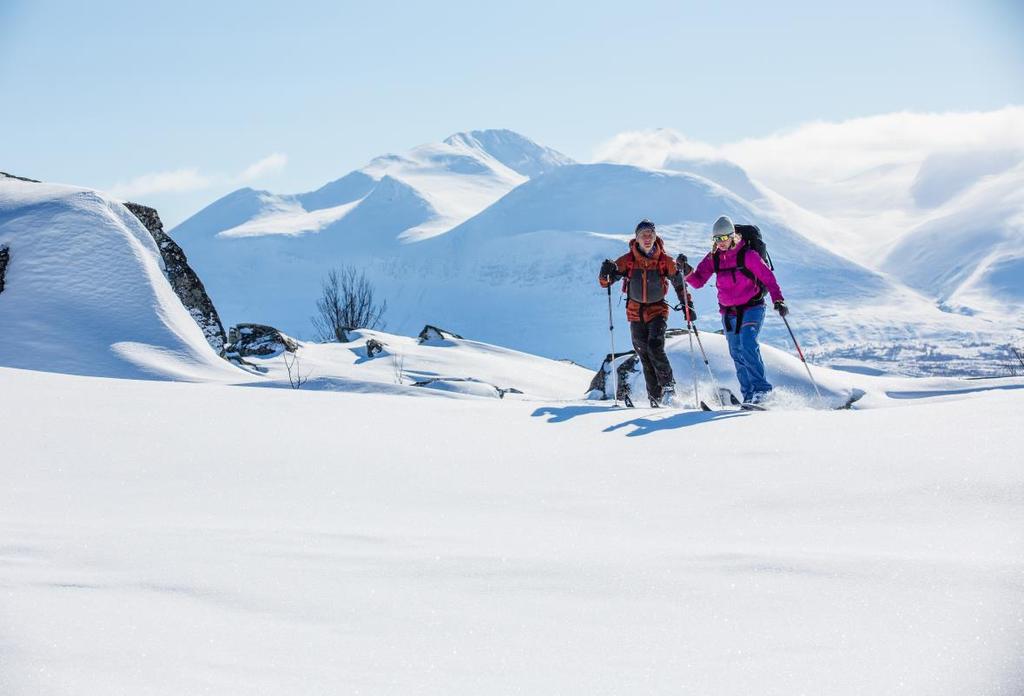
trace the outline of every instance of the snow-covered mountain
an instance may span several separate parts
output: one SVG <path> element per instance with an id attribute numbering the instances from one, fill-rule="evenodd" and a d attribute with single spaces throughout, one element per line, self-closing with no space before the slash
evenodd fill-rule
<path id="1" fill-rule="evenodd" d="M 762 226 L 786 297 L 795 309 L 792 324 L 803 329 L 803 342 L 821 356 L 858 356 L 885 364 L 894 346 L 906 351 L 898 360 L 909 364 L 915 351 L 922 355 L 934 349 L 935 341 L 952 346 L 949 337 L 955 336 L 959 346 L 979 341 L 993 327 L 982 321 L 949 315 L 888 276 L 865 268 L 824 248 L 789 226 L 779 215 L 767 211 L 698 175 L 610 164 L 572 165 L 525 183 L 485 211 L 445 235 L 404 252 L 404 258 L 441 258 L 445 263 L 425 262 L 414 294 L 397 294 L 395 304 L 433 313 L 448 323 L 463 321 L 499 344 L 519 346 L 543 354 L 559 348 L 575 359 L 593 362 L 607 342 L 605 295 L 594 284 L 600 259 L 622 253 L 636 220 L 646 215 L 655 220 L 670 252 L 686 251 L 696 260 L 708 251 L 709 223 L 724 212 L 738 221 L 756 221 Z M 707 289 L 695 292 L 703 328 L 714 331 L 720 327 L 714 290 Z M 787 346 L 785 325 L 773 318 L 766 323 L 765 337 L 781 346 Z M 432 281 L 427 278 L 429 268 L 440 266 L 445 271 Z M 618 292 L 614 293 L 618 316 L 621 309 Z M 392 275 L 390 285 L 398 285 L 399 275 Z"/>
<path id="2" fill-rule="evenodd" d="M 283 354 L 266 359 L 248 358 L 242 370 L 217 356 L 198 324 L 204 317 L 191 315 L 165 276 L 166 265 L 152 235 L 126 206 L 87 189 L 25 181 L 0 176 L 0 321 L 5 339 L 0 343 L 0 366 L 102 377 L 187 380 L 291 388 Z M 296 378 L 301 373 L 307 390 L 387 393 L 418 396 L 441 394 L 501 397 L 510 394 L 531 398 L 561 398 L 583 395 L 591 377 L 589 369 L 467 339 L 447 338 L 421 340 L 378 332 L 356 331 L 349 344 L 301 344 L 293 358 Z M 365 343 L 371 338 L 383 345 L 380 353 L 370 356 Z"/>
<path id="3" fill-rule="evenodd" d="M 885 258 L 881 267 L 955 311 L 983 314 L 1019 330 L 1024 328 L 1024 161 L 1008 171 L 985 177 L 962 192 L 953 191 L 948 200 L 936 208 L 934 215 L 904 236 Z M 952 185 L 945 181 L 943 189 Z"/>
<path id="4" fill-rule="evenodd" d="M 359 244 L 372 243 L 387 247 L 403 241 L 415 241 L 443 232 L 478 212 L 527 179 L 572 161 L 562 154 L 539 145 L 512 131 L 488 130 L 454 134 L 442 142 L 422 145 L 402 155 L 391 154 L 378 157 L 362 168 L 309 193 L 284 195 L 244 188 L 223 197 L 176 227 L 173 233 L 194 244 L 214 236 L 222 240 L 278 235 L 291 236 L 327 233 L 343 242 L 347 236 L 360 236 Z"/>
<path id="5" fill-rule="evenodd" d="M 762 225 L 793 313 L 793 323 L 804 326 L 806 346 L 823 357 L 899 363 L 904 369 L 924 354 L 933 365 L 937 345 L 956 348 L 937 352 L 952 359 L 967 346 L 1000 342 L 987 321 L 941 312 L 934 302 L 889 277 L 844 258 L 809 232 L 828 228 L 829 223 L 758 183 L 734 163 L 709 157 L 666 157 L 663 168 L 654 169 L 606 163 L 578 164 L 506 131 L 478 131 L 381 159 L 312 193 L 286 197 L 242 191 L 220 200 L 172 231 L 206 281 L 208 289 L 228 322 L 253 321 L 270 324 L 303 338 L 311 335 L 309 322 L 324 274 L 335 265 L 356 264 L 365 270 L 389 304 L 388 329 L 413 334 L 426 322 L 448 327 L 470 337 L 531 352 L 596 365 L 608 346 L 606 296 L 596 287 L 595 274 L 601 260 L 622 254 L 637 219 L 655 219 L 673 254 L 686 251 L 695 260 L 707 252 L 709 223 L 722 214 Z M 705 329 L 718 329 L 717 306 L 711 290 L 696 293 Z M 768 339 L 785 346 L 785 327 L 772 319 L 765 330 Z M 312 233 L 314 219 L 326 222 Z"/>
<path id="6" fill-rule="evenodd" d="M 608 161 L 668 168 L 676 161 L 735 161 L 753 173 L 757 191 L 767 194 L 776 208 L 788 208 L 787 218 L 800 228 L 798 217 L 811 223 L 801 230 L 817 241 L 869 267 L 893 269 L 893 251 L 905 244 L 898 257 L 909 261 L 906 251 L 920 234 L 946 227 L 960 240 L 976 235 L 999 239 L 1014 234 L 1014 220 L 1024 214 L 1024 207 L 1013 193 L 1024 158 L 1024 107 L 1008 107 L 990 112 L 931 114 L 895 113 L 832 123 L 809 123 L 790 131 L 715 147 L 689 140 L 669 129 L 621 133 L 600 147 L 599 155 Z M 955 257 L 944 261 L 941 268 L 898 268 L 900 277 L 940 301 L 948 298 L 952 288 L 926 280 L 929 275 L 949 278 L 975 270 L 969 257 L 963 265 Z M 964 245 L 939 243 L 947 252 Z M 756 200 L 736 187 L 724 184 L 749 200 Z M 810 210 L 818 220 L 806 217 Z"/>

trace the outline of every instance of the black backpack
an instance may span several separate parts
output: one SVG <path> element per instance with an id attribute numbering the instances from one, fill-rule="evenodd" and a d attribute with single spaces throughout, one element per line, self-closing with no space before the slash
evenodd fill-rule
<path id="1" fill-rule="evenodd" d="M 735 269 L 750 278 L 761 291 L 751 300 L 751 304 L 761 304 L 766 288 L 746 266 L 745 262 L 746 250 L 751 249 L 757 252 L 770 270 L 775 269 L 758 225 L 735 224 L 735 231 L 742 236 L 745 243 L 738 253 L 736 260 L 737 264 Z M 713 251 L 712 256 L 716 276 L 719 271 L 719 261 L 718 254 Z"/>
<path id="2" fill-rule="evenodd" d="M 762 258 L 769 269 L 774 271 L 774 266 L 768 251 L 760 230 L 758 226 L 754 225 L 737 224 L 735 226 L 736 232 L 740 234 L 745 242 L 745 246 L 757 252 Z M 738 260 L 743 269 L 746 270 L 745 264 L 743 258 L 744 255 L 741 250 Z"/>

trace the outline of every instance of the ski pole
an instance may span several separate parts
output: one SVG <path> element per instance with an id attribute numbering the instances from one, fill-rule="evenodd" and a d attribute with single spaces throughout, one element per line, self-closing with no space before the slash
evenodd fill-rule
<path id="1" fill-rule="evenodd" d="M 689 300 L 689 295 L 684 276 L 683 281 L 684 311 L 687 321 L 688 328 L 696 338 L 702 357 L 705 366 L 707 370 L 715 392 L 715 398 L 720 406 L 726 406 L 721 394 L 721 390 L 710 366 L 708 358 L 695 323 L 690 319 Z M 695 384 L 697 378 L 694 374 Z M 692 338 L 691 340 L 691 349 L 692 347 Z"/>
<path id="2" fill-rule="evenodd" d="M 688 330 L 689 344 L 691 359 L 691 373 L 693 381 L 694 394 L 695 398 L 695 408 L 700 408 L 700 403 L 698 381 L 696 373 L 696 361 L 694 347 L 694 329 L 690 314 L 689 307 L 688 294 L 685 287 L 685 278 L 683 284 L 684 291 L 683 304 L 684 315 Z"/>
<path id="3" fill-rule="evenodd" d="M 800 346 L 792 330 L 788 321 L 785 316 L 780 314 L 780 315 L 784 322 L 790 335 L 799 357 L 803 363 L 820 402 L 823 401 L 820 391 L 812 375 L 807 362 Z"/>
<path id="4" fill-rule="evenodd" d="M 728 406 L 722 396 L 721 389 L 712 371 L 698 330 L 695 323 L 691 325 L 695 336 L 707 370 L 716 394 L 716 399 L 721 406 Z"/>
<path id="5" fill-rule="evenodd" d="M 607 288 L 608 296 L 609 329 L 610 335 L 610 345 L 611 351 L 609 355 L 609 370 L 613 379 L 613 397 L 615 407 L 617 407 L 617 396 L 618 386 L 617 373 L 614 363 L 615 359 L 614 338 L 614 330 L 612 314 L 611 281 L 610 275 L 608 278 L 609 284 Z"/>

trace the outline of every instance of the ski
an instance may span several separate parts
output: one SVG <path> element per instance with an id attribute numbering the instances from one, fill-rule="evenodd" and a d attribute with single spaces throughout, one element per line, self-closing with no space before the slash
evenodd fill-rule
<path id="1" fill-rule="evenodd" d="M 706 402 L 700 401 L 700 409 L 707 412 L 722 411 L 739 412 L 737 411 L 758 412 L 774 410 L 763 405 L 744 403 L 738 403 L 733 396 L 733 405 L 738 407 L 733 408 L 713 409 Z M 843 403 L 835 406 L 832 406 L 824 410 L 850 410 L 855 403 L 865 396 L 865 391 L 855 388 Z"/>
<path id="2" fill-rule="evenodd" d="M 857 389 L 853 389 L 850 395 L 843 404 L 833 408 L 833 410 L 847 410 L 851 409 L 852 405 L 861 399 L 865 394 L 864 390 Z"/>

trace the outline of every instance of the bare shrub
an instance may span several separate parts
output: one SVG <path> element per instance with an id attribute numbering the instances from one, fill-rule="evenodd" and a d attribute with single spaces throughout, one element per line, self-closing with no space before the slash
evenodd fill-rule
<path id="1" fill-rule="evenodd" d="M 346 266 L 331 270 L 323 282 L 322 295 L 317 301 L 317 314 L 312 317 L 313 326 L 321 341 L 330 341 L 349 342 L 348 331 L 363 328 L 368 329 L 383 328 L 385 324 L 382 319 L 387 307 L 386 301 L 377 302 L 374 287 L 366 278 L 364 273 L 350 266 Z"/>

